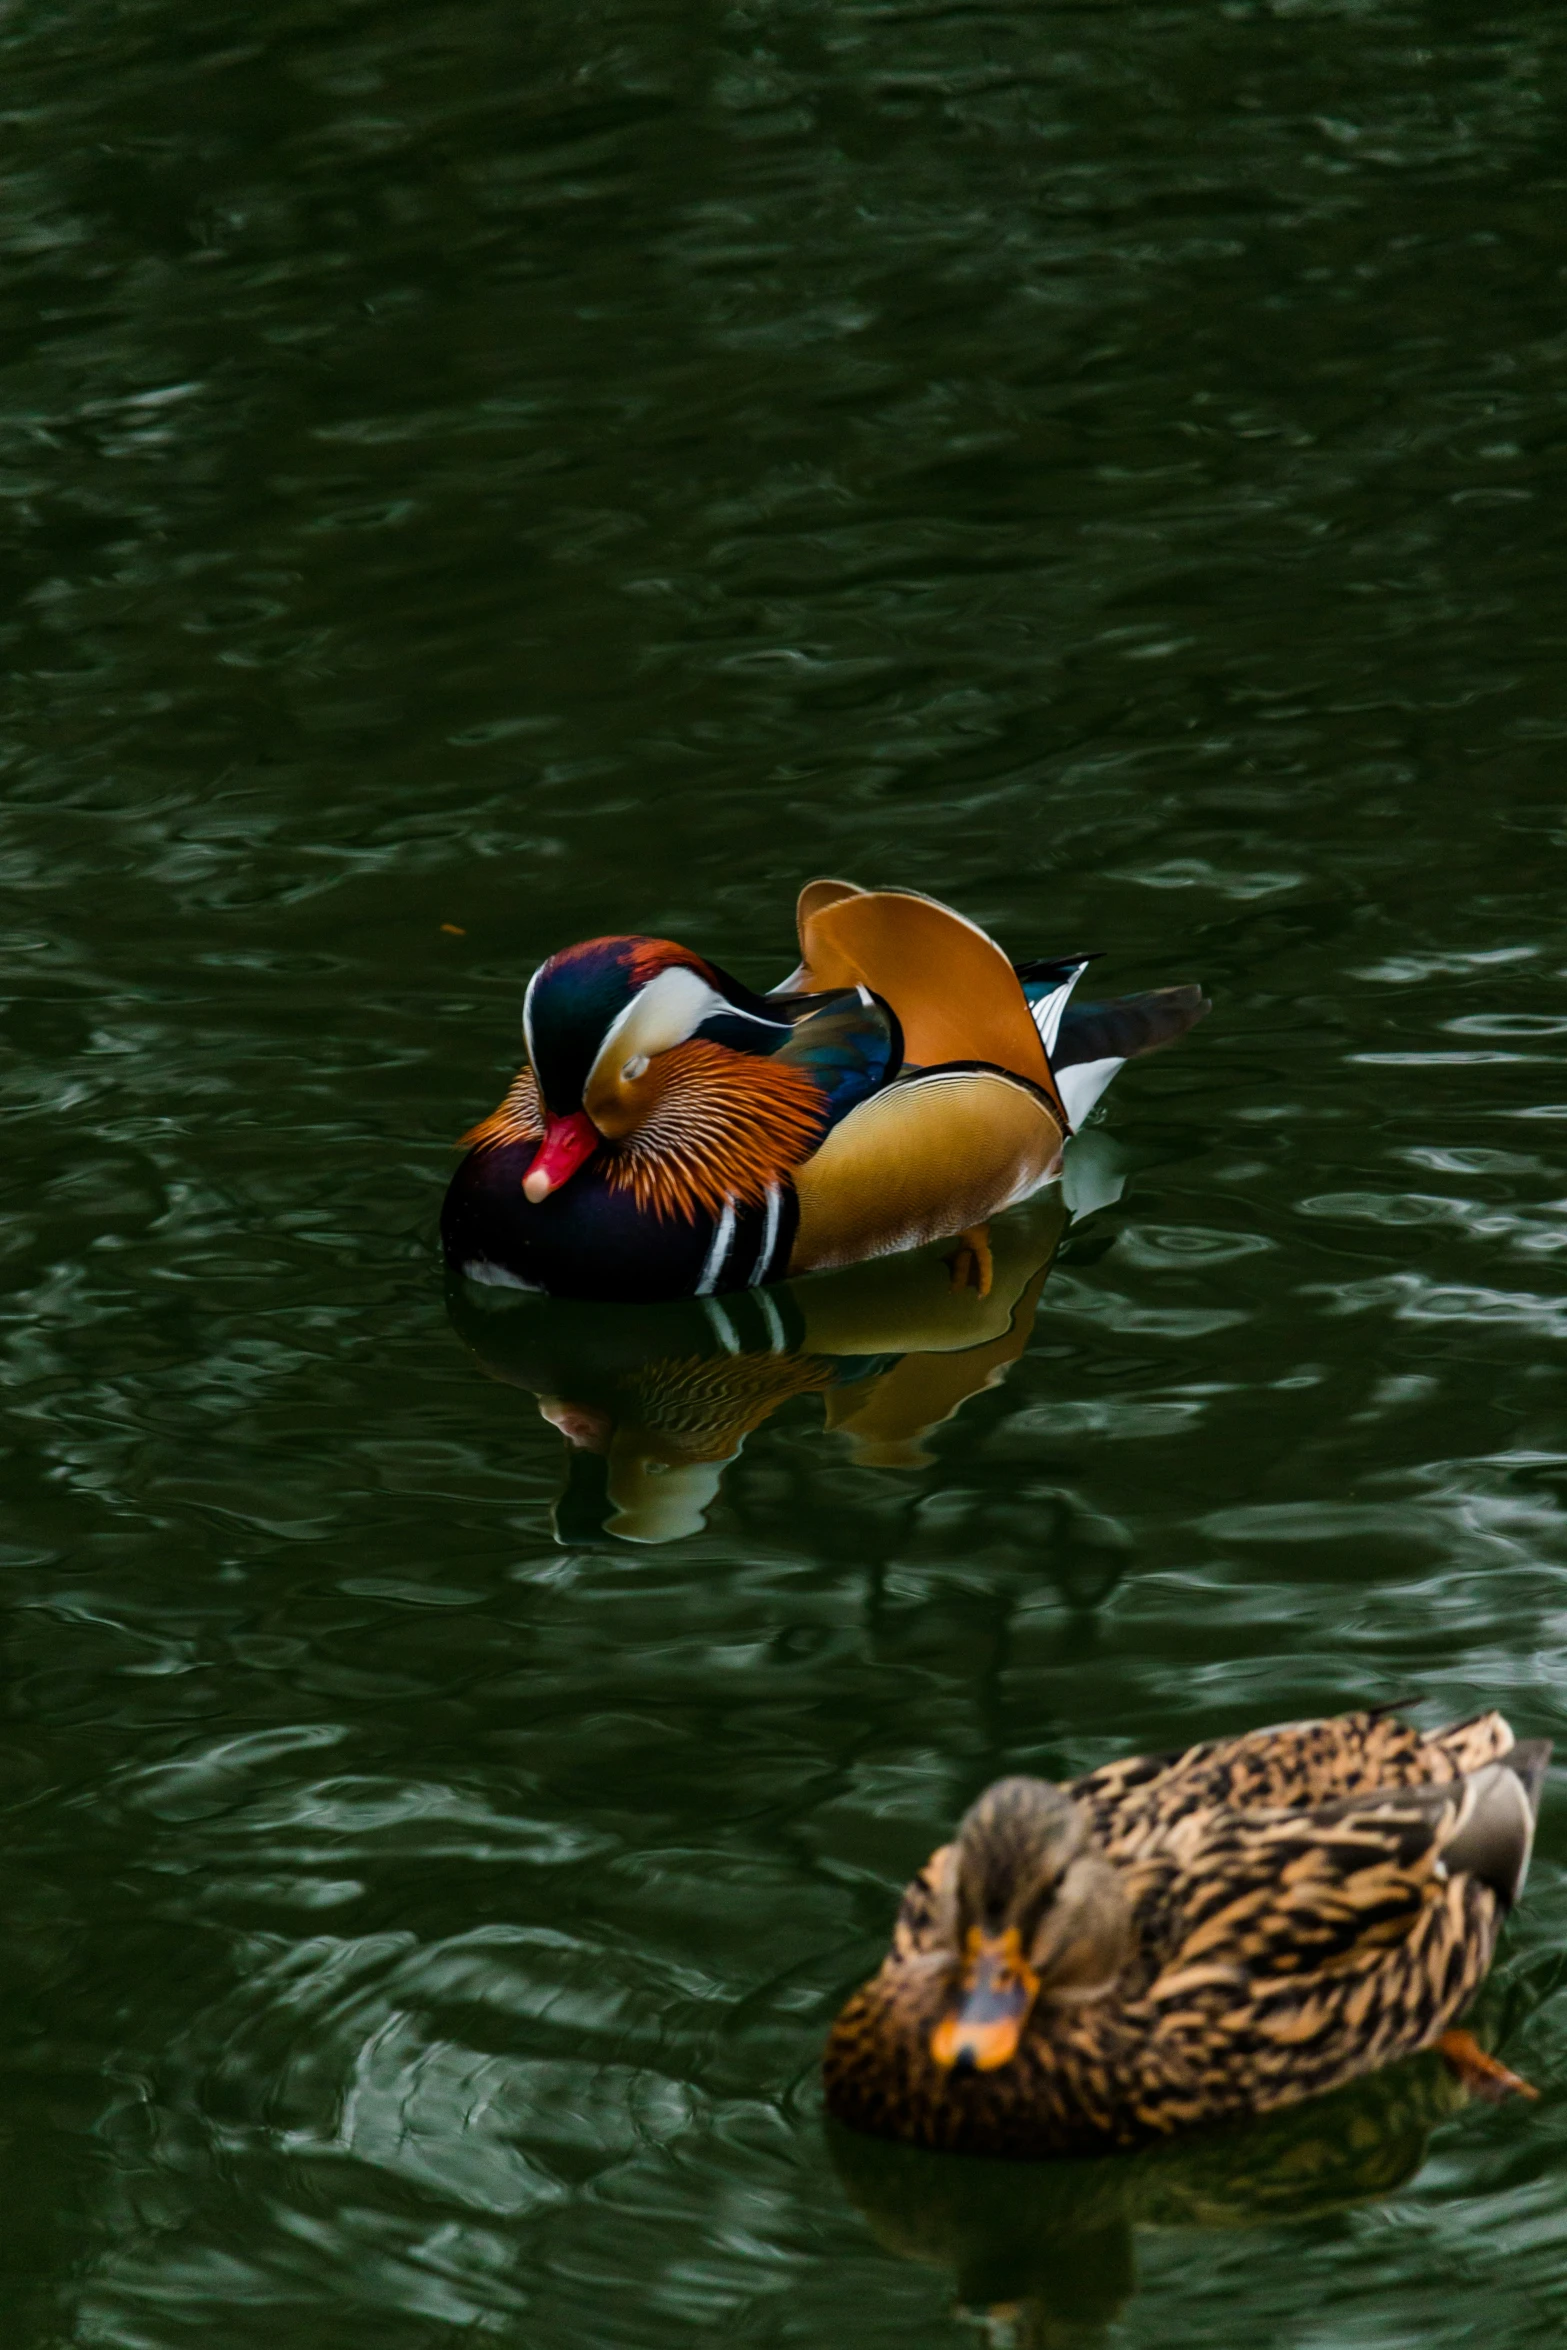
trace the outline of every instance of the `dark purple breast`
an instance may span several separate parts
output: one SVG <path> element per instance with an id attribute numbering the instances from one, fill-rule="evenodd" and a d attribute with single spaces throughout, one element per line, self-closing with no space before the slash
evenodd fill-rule
<path id="1" fill-rule="evenodd" d="M 441 1216 L 442 1243 L 448 1263 L 461 1272 L 490 1267 L 552 1295 L 621 1302 L 641 1302 L 731 1291 L 780 1276 L 790 1253 L 798 1213 L 791 1186 L 782 1189 L 771 1217 L 765 1207 L 737 1207 L 720 1216 L 673 1219 L 639 1206 L 630 1190 L 613 1184 L 603 1163 L 593 1161 L 538 1205 L 527 1201 L 521 1187 L 536 1146 L 525 1142 L 475 1149 L 463 1160 L 449 1187 Z"/>

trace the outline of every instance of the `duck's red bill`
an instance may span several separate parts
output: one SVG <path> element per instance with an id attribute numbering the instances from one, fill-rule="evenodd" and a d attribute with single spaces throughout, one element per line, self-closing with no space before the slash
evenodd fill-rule
<path id="1" fill-rule="evenodd" d="M 535 1205 L 564 1184 L 595 1152 L 601 1139 L 597 1128 L 584 1111 L 561 1117 L 547 1115 L 544 1135 L 522 1184 L 524 1195 Z"/>

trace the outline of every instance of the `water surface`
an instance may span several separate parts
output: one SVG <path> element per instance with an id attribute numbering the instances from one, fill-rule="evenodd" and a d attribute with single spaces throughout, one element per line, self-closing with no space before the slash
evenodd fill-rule
<path id="1" fill-rule="evenodd" d="M 834 2003 L 880 1951 L 896 1887 L 982 1783 L 1371 1698 L 1415 1697 L 1433 1718 L 1499 1700 L 1526 1732 L 1567 1737 L 1567 1184 L 1562 242 L 1567 36 L 1551 8 L 1397 0 L 1134 5 L 356 5 L 32 4 L 0 16 L 0 321 L 6 1073 L 4 2057 L 0 2093 L 7 2340 L 45 2350 L 430 2350 L 446 2345 L 969 2342 L 1139 2345 L 1552 2343 L 1567 2232 L 1567 1808 L 1557 1787 L 1487 2015 L 1542 2103 L 1460 2111 L 1420 2069 L 1261 2144 L 969 2205 L 962 2185 L 856 2164 L 822 2130 L 814 2063 Z M 1077 1219 L 1046 1202 L 1015 1239 L 1015 1311 L 944 1357 L 862 1307 L 791 1330 L 788 1377 L 715 1392 L 690 1330 L 500 1322 L 446 1289 L 434 1236 L 453 1140 L 510 1078 L 526 973 L 554 945 L 614 928 L 673 934 L 764 986 L 789 969 L 794 888 L 818 871 L 935 890 L 1023 954 L 1102 947 L 1107 986 L 1203 980 L 1213 1018 L 1109 1095 Z"/>

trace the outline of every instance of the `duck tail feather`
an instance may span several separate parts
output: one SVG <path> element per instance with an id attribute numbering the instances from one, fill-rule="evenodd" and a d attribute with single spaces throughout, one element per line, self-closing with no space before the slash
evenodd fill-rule
<path id="1" fill-rule="evenodd" d="M 1491 1887 L 1509 1908 L 1522 1893 L 1532 1849 L 1540 1779 L 1550 1751 L 1548 1741 L 1531 1741 L 1526 1748 L 1515 1747 L 1505 1759 L 1485 1766 L 1467 1780 L 1466 1798 L 1453 1834 L 1444 1843 L 1440 1855 L 1449 1872 L 1467 1872 Z M 1528 1757 L 1524 1770 L 1516 1765 L 1520 1752 Z"/>
<path id="2" fill-rule="evenodd" d="M 1014 969 L 1019 980 L 1029 989 L 1039 986 L 1049 987 L 1076 976 L 1090 963 L 1101 958 L 1104 950 L 1089 950 L 1079 953 L 1061 956 L 1036 958 L 1015 964 Z"/>
<path id="3" fill-rule="evenodd" d="M 1067 1008 L 1064 997 L 1052 1059 L 1057 1073 L 1076 1064 L 1112 1060 L 1120 1062 L 1175 1042 L 1211 1010 L 1211 1003 L 1198 985 L 1183 985 L 1099 1003 Z"/>
<path id="4" fill-rule="evenodd" d="M 1382 1700 L 1360 1709 L 1369 1721 L 1376 1722 L 1392 1717 L 1399 1716 L 1423 1703 L 1426 1695 L 1422 1690 L 1410 1690 L 1396 1697 Z"/>
<path id="5" fill-rule="evenodd" d="M 1506 1757 L 1506 1765 L 1522 1782 L 1533 1816 L 1537 1817 L 1545 1780 L 1553 1749 L 1549 1739 L 1532 1739 L 1517 1742 Z"/>

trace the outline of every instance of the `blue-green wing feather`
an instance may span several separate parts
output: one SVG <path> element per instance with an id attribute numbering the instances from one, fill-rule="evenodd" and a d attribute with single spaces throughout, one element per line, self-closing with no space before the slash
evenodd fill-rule
<path id="1" fill-rule="evenodd" d="M 903 1060 L 902 1034 L 896 1017 L 886 1002 L 863 989 L 831 998 L 796 1022 L 791 1037 L 773 1058 L 804 1070 L 827 1096 L 829 1128 L 895 1076 Z"/>

